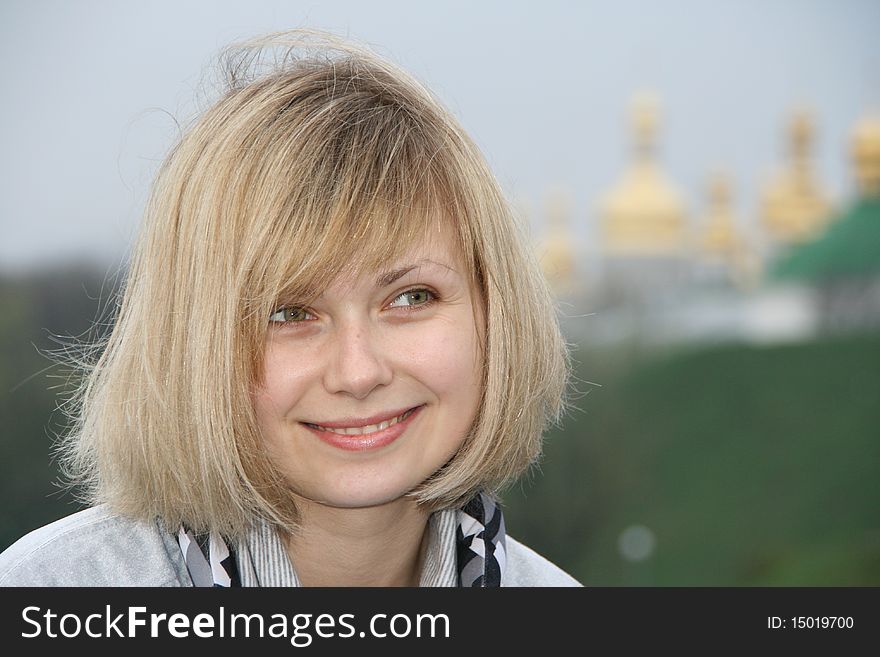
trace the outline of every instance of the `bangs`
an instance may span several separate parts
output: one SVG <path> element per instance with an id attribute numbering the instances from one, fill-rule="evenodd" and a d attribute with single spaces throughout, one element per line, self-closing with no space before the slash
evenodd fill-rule
<path id="1" fill-rule="evenodd" d="M 291 127 L 301 144 L 291 138 L 278 150 L 277 159 L 264 169 L 281 173 L 273 180 L 264 180 L 254 192 L 256 210 L 250 221 L 258 238 L 247 237 L 244 242 L 256 245 L 251 273 L 257 275 L 250 285 L 261 313 L 277 302 L 309 304 L 339 277 L 379 272 L 389 268 L 407 252 L 436 237 L 438 222 L 450 221 L 453 236 L 469 269 L 472 258 L 462 232 L 461 183 L 455 172 L 457 163 L 443 131 L 379 95 L 367 99 L 357 97 L 350 108 L 337 108 L 327 123 Z"/>
<path id="2" fill-rule="evenodd" d="M 414 196 L 409 189 L 404 199 L 375 194 L 362 199 L 352 194 L 322 217 L 312 214 L 284 227 L 294 233 L 283 241 L 292 247 L 279 250 L 270 257 L 279 276 L 271 287 L 276 300 L 311 304 L 336 278 L 378 273 L 390 268 L 408 252 L 437 237 L 438 221 L 451 221 L 444 199 L 433 186 L 429 186 Z"/>

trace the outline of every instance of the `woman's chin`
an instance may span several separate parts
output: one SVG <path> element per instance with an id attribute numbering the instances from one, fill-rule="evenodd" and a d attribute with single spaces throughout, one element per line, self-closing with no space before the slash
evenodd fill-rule
<path id="1" fill-rule="evenodd" d="M 391 486 L 386 482 L 377 482 L 373 485 L 366 485 L 366 481 L 346 486 L 339 486 L 326 487 L 321 491 L 304 491 L 297 493 L 300 498 L 327 507 L 342 509 L 358 509 L 384 506 L 405 499 L 407 494 L 419 482 L 408 482 L 395 486 Z"/>

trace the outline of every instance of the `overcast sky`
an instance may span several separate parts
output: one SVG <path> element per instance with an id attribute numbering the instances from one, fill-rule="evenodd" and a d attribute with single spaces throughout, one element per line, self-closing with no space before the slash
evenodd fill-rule
<path id="1" fill-rule="evenodd" d="M 761 182 L 782 162 L 786 114 L 800 103 L 812 108 L 818 122 L 817 171 L 828 192 L 841 203 L 852 195 L 852 178 L 845 151 L 853 122 L 870 110 L 880 111 L 880 3 L 875 0 L 651 0 L 504 2 L 208 0 L 4 0 L 0 6 L 0 59 L 4 64 L 0 110 L 0 271 L 89 257 L 110 264 L 122 260 L 133 237 L 155 169 L 175 137 L 175 118 L 185 122 L 196 108 L 195 97 L 203 72 L 219 49 L 230 42 L 265 32 L 298 27 L 324 28 L 368 42 L 422 79 L 443 99 L 479 143 L 509 195 L 533 207 L 537 234 L 540 206 L 549 187 L 561 185 L 572 191 L 578 235 L 589 240 L 595 230 L 597 202 L 624 170 L 627 157 L 627 109 L 633 93 L 646 88 L 659 94 L 663 106 L 662 162 L 684 195 L 693 218 L 704 208 L 705 177 L 718 166 L 733 172 L 736 208 L 746 221 L 753 221 Z"/>

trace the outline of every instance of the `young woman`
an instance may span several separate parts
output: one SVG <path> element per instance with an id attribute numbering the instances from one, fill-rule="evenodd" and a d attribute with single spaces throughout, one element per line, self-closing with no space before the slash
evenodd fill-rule
<path id="1" fill-rule="evenodd" d="M 228 91 L 183 134 L 158 172 L 113 328 L 79 391 L 77 424 L 62 447 L 67 471 L 88 493 L 92 507 L 28 534 L 0 556 L 0 585 L 301 586 L 570 586 L 578 582 L 506 533 L 495 493 L 523 472 L 539 455 L 542 431 L 563 412 L 568 365 L 550 294 L 494 178 L 475 145 L 447 110 L 413 78 L 370 51 L 327 35 L 292 31 L 241 45 L 227 54 Z M 283 54 L 267 72 L 259 55 L 280 49 Z"/>

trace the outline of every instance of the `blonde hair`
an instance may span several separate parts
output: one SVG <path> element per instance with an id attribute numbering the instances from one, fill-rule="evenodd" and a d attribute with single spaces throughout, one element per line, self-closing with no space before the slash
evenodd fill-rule
<path id="1" fill-rule="evenodd" d="M 76 397 L 76 425 L 62 444 L 63 464 L 71 481 L 83 485 L 90 503 L 108 502 L 118 513 L 239 536 L 257 515 L 292 531 L 299 517 L 287 484 L 263 447 L 252 403 L 253 388 L 260 383 L 267 320 L 280 298 L 310 300 L 341 273 L 378 270 L 421 239 L 438 214 L 451 224 L 474 288 L 482 299 L 485 330 L 482 397 L 473 427 L 456 456 L 410 495 L 432 509 L 460 505 L 478 490 L 496 492 L 538 459 L 544 430 L 564 412 L 569 365 L 552 298 L 525 238 L 483 157 L 452 115 L 414 78 L 367 49 L 321 32 L 281 32 L 231 47 L 225 54 L 228 89 L 179 139 L 157 173 L 120 302 L 118 318 Z M 261 56 L 280 46 L 283 56 L 260 75 Z"/>

